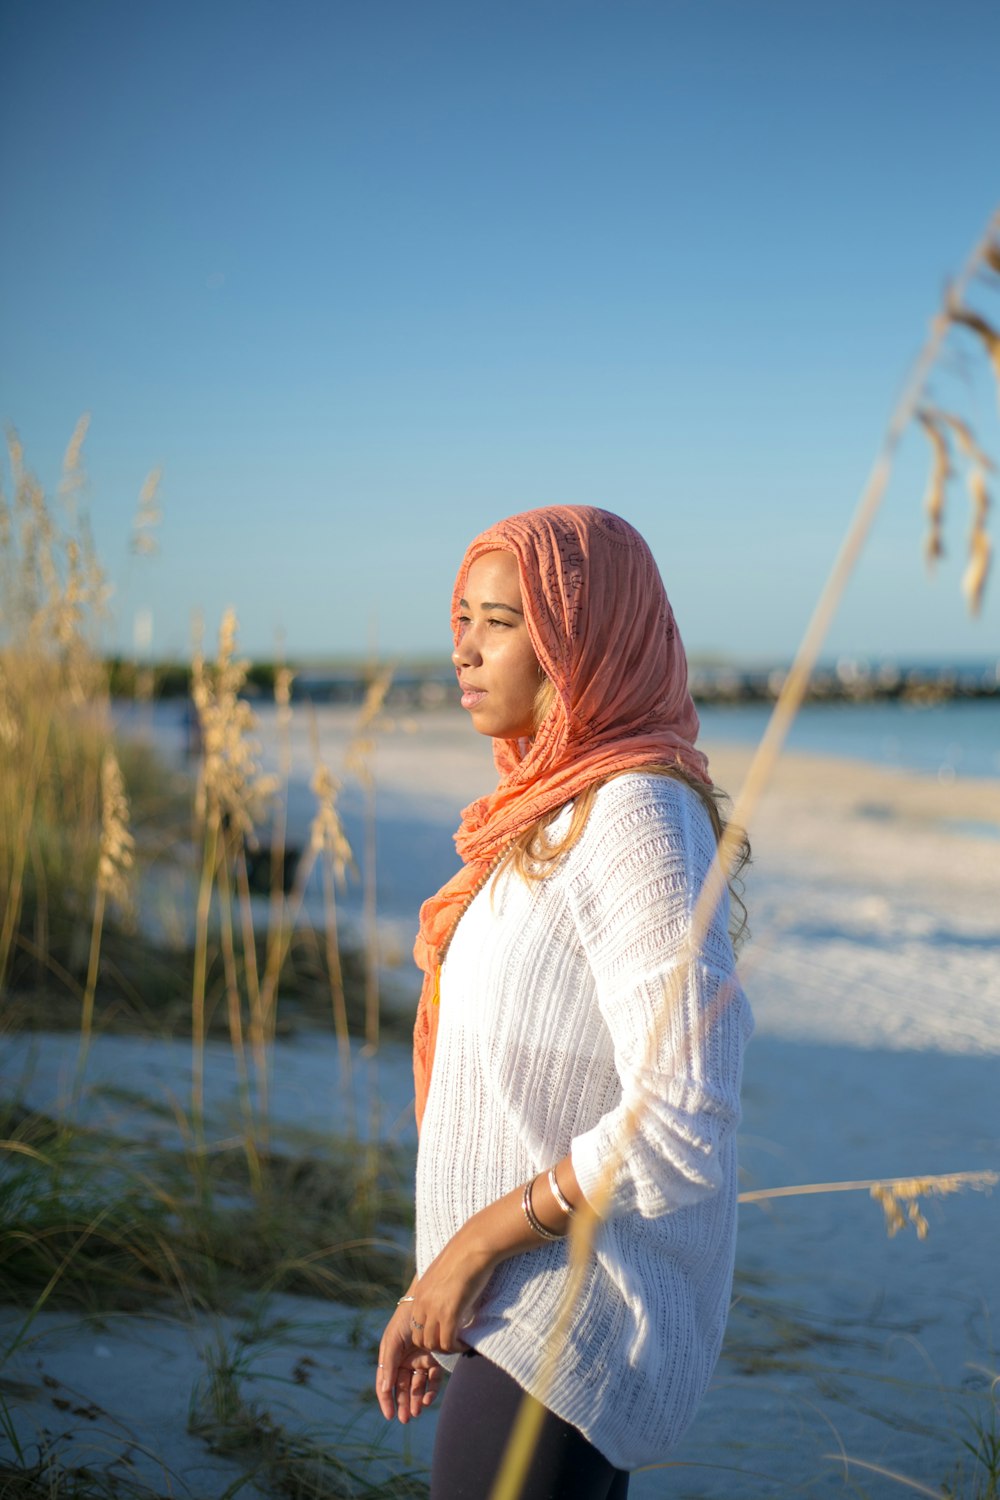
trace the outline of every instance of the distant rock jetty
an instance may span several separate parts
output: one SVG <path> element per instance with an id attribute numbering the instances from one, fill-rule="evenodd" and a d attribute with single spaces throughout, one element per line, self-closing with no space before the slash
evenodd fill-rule
<path id="1" fill-rule="evenodd" d="M 805 698 L 812 701 L 859 701 L 900 700 L 916 702 L 934 702 L 961 699 L 1000 698 L 1000 663 L 953 666 L 901 665 L 887 662 L 876 663 L 854 658 L 842 658 L 833 665 L 822 665 L 813 672 Z M 771 701 L 777 697 L 788 673 L 786 666 L 757 669 L 691 666 L 689 677 L 694 699 L 704 703 Z"/>
<path id="2" fill-rule="evenodd" d="M 866 702 L 891 699 L 928 703 L 960 699 L 1000 698 L 1000 661 L 957 665 L 900 664 L 845 657 L 815 670 L 806 697 L 813 701 Z M 690 683 L 695 700 L 704 704 L 770 702 L 778 696 L 788 668 L 781 665 L 747 666 L 699 663 L 696 658 L 690 665 Z M 385 703 L 392 709 L 434 709 L 458 703 L 453 670 L 439 663 L 423 665 L 399 664 Z M 369 666 L 353 665 L 329 667 L 293 666 L 292 700 L 337 703 L 361 703 L 375 674 Z M 186 663 L 158 664 L 139 670 L 133 663 L 117 660 L 110 662 L 111 692 L 116 697 L 152 696 L 162 698 L 189 696 L 191 671 Z M 273 694 L 275 665 L 260 661 L 251 667 L 245 690 L 247 697 L 264 699 Z M 145 684 L 145 692 L 136 693 L 139 683 Z"/>

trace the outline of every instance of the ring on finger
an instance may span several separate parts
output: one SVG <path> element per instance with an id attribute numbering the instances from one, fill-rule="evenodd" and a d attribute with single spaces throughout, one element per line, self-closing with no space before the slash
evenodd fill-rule
<path id="1" fill-rule="evenodd" d="M 411 1319 L 411 1327 L 415 1329 L 422 1330 L 424 1326 L 424 1324 Z"/>

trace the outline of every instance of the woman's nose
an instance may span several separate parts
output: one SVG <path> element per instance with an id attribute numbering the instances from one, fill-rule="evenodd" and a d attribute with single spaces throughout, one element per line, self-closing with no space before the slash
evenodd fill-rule
<path id="1" fill-rule="evenodd" d="M 476 644 L 474 631 L 467 625 L 452 653 L 452 660 L 456 668 L 474 664 L 480 660 L 480 654 Z"/>

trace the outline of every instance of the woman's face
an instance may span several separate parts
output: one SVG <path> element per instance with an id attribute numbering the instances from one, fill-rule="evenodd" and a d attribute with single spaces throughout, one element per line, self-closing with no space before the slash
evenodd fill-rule
<path id="1" fill-rule="evenodd" d="M 462 706 L 469 711 L 476 731 L 495 738 L 514 739 L 530 737 L 535 732 L 534 707 L 542 676 L 526 627 L 523 613 L 517 561 L 513 553 L 493 550 L 480 556 L 469 568 L 458 621 L 459 641 L 452 655 L 462 692 Z"/>

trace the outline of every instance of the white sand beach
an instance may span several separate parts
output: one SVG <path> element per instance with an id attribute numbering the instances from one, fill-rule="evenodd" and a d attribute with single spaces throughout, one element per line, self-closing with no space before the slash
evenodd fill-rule
<path id="1" fill-rule="evenodd" d="M 799 753 L 785 758 L 750 830 L 756 860 L 746 882 L 752 934 L 740 964 L 758 1024 L 746 1061 L 741 1157 L 744 1188 L 997 1169 L 1000 1164 L 1000 781 L 947 780 Z M 725 1351 L 703 1411 L 664 1469 L 634 1476 L 635 1497 L 898 1495 L 906 1489 L 870 1465 L 895 1471 L 936 1491 L 955 1480 L 973 1418 L 1000 1363 L 1000 1191 L 923 1199 L 930 1234 L 886 1236 L 881 1208 L 864 1192 L 787 1198 L 742 1208 L 735 1302 Z M 123 1453 L 164 1492 L 209 1500 L 239 1471 L 185 1431 L 185 1412 L 210 1327 L 157 1318 L 107 1317 L 99 1325 L 43 1310 L 2 1370 L 21 1441 L 42 1429 L 73 1428 L 77 1461 L 90 1443 L 104 1464 Z M 489 748 L 451 711 L 397 720 L 377 742 L 378 886 L 384 968 L 393 1005 L 412 1006 L 417 988 L 407 958 L 419 900 L 455 867 L 451 837 L 460 807 L 492 782 Z M 382 1318 L 302 1298 L 274 1298 L 242 1352 L 256 1396 L 335 1445 L 375 1435 L 390 1458 L 427 1460 L 435 1416 L 382 1431 L 370 1394 L 372 1344 Z M 344 1128 L 347 1108 L 332 1035 L 301 1032 L 275 1047 L 273 1098 L 277 1123 L 321 1131 Z M 154 1102 L 185 1093 L 188 1047 L 109 1035 L 95 1040 L 87 1079 L 140 1078 Z M 38 1034 L 5 1041 L 1 1085 L 37 1107 L 52 1108 L 73 1067 L 74 1037 Z M 374 1062 L 354 1068 L 359 1109 L 376 1071 L 383 1133 L 413 1144 L 407 1050 L 387 1044 Z M 170 1137 L 170 1118 L 93 1095 L 90 1116 L 133 1140 Z M 294 737 L 290 822 L 302 838 L 311 812 L 309 742 L 300 714 Z M 235 1120 L 231 1062 L 219 1046 L 208 1066 L 212 1128 L 223 1134 Z M 339 775 L 353 715 L 323 708 L 317 714 L 323 752 Z M 708 745 L 716 779 L 735 791 L 748 759 L 745 750 Z M 349 837 L 359 849 L 360 791 L 347 784 L 342 805 Z M 307 1384 L 285 1383 L 306 1351 L 314 1361 Z M 357 925 L 361 900 L 355 888 L 344 903 L 347 919 Z M 25 1315 L 5 1309 L 0 1327 L 10 1335 Z M 273 724 L 261 728 L 269 759 L 275 759 Z M 239 1319 L 218 1325 L 235 1339 Z M 78 1416 L 89 1401 L 101 1417 Z"/>

